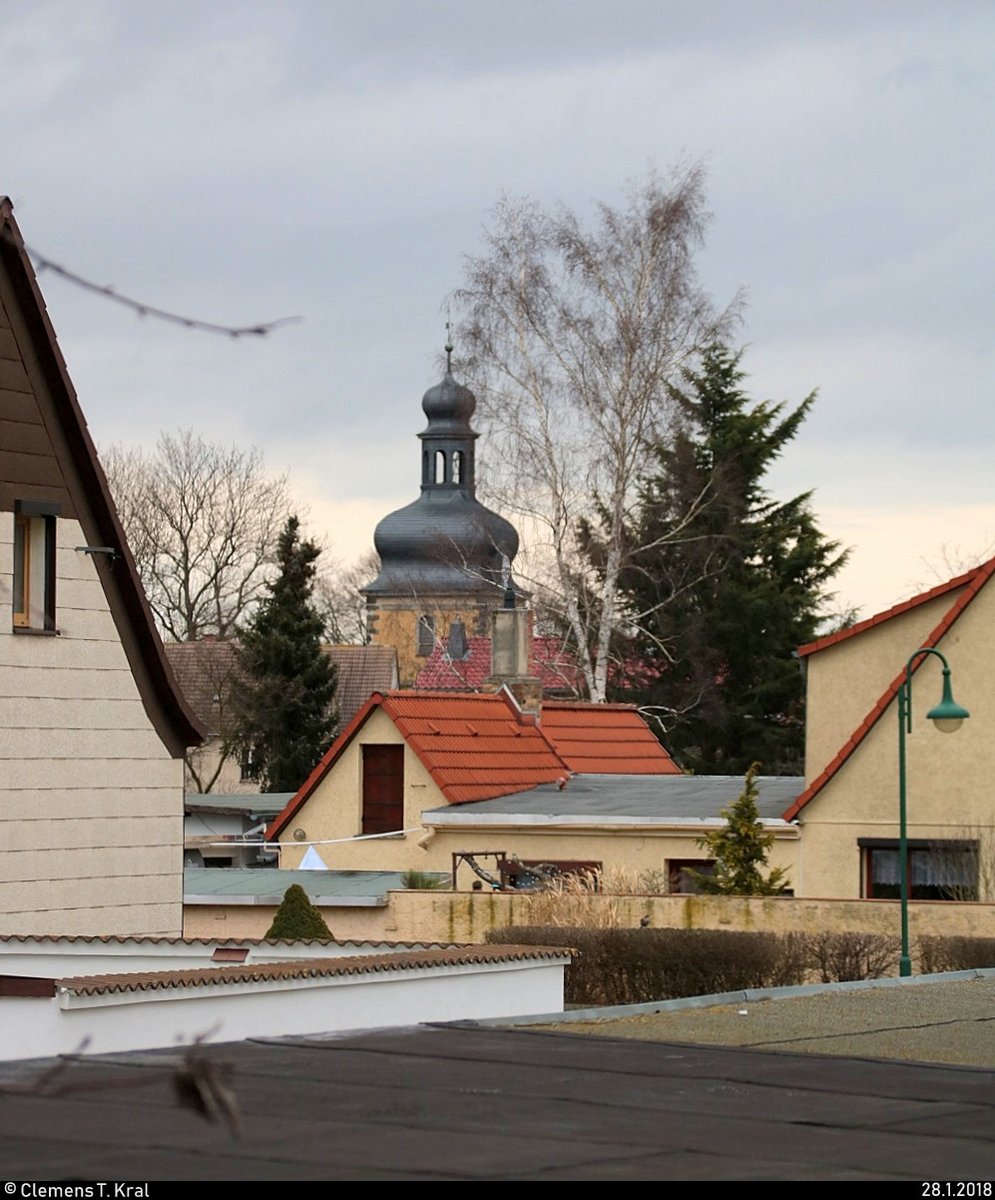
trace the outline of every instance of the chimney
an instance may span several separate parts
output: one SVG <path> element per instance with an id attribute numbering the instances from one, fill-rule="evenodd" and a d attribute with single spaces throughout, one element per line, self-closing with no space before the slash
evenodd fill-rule
<path id="1" fill-rule="evenodd" d="M 538 714 L 541 706 L 541 684 L 539 678 L 531 673 L 532 614 L 530 610 L 514 606 L 513 592 L 511 604 L 493 611 L 491 615 L 491 675 L 486 682 L 487 688 L 496 690 L 506 685 L 524 712 Z"/>

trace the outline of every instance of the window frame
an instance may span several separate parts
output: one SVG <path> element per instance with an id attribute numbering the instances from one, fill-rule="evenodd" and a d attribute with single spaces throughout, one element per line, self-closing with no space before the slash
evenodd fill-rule
<path id="1" fill-rule="evenodd" d="M 689 878 L 688 872 L 695 871 L 707 876 L 714 873 L 717 863 L 717 859 L 704 857 L 699 859 L 691 858 L 669 858 L 666 863 L 668 880 L 668 895 L 695 895 L 704 894 L 694 880 Z"/>
<path id="2" fill-rule="evenodd" d="M 910 900 L 944 902 L 977 900 L 979 895 L 979 843 L 971 838 L 951 838 L 947 839 L 907 839 L 907 874 Z M 899 839 L 861 838 L 857 840 L 861 858 L 861 896 L 866 899 L 900 899 L 900 882 L 884 884 L 874 877 L 874 853 L 888 853 L 896 856 L 896 874 L 900 865 L 897 861 L 900 846 Z M 973 872 L 973 883 L 944 884 L 917 882 L 917 874 L 934 874 L 943 854 L 963 856 L 963 865 Z M 917 866 L 915 860 L 928 855 L 927 862 Z M 971 895 L 950 894 L 960 888 Z M 931 868 L 928 861 L 929 857 L 934 860 Z M 882 894 L 881 888 L 887 889 L 886 894 Z M 952 864 L 954 859 L 948 858 L 948 863 Z"/>
<path id="3" fill-rule="evenodd" d="M 417 618 L 416 639 L 416 657 L 430 657 L 436 645 L 436 629 L 435 618 L 429 614 L 423 614 Z"/>
<path id="4" fill-rule="evenodd" d="M 56 634 L 56 562 L 57 536 L 56 521 L 60 511 L 59 503 L 31 500 L 19 500 L 15 502 L 14 520 L 12 610 L 12 628 L 17 633 Z"/>
<path id="5" fill-rule="evenodd" d="M 360 835 L 402 836 L 404 824 L 405 776 L 404 743 L 364 743 L 361 748 L 361 792 Z"/>

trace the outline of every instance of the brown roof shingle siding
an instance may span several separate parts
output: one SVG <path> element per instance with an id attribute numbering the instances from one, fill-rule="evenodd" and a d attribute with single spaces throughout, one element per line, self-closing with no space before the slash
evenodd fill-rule
<path id="1" fill-rule="evenodd" d="M 165 644 L 165 650 L 172 671 L 187 702 L 209 734 L 219 733 L 219 696 L 223 699 L 231 687 L 237 670 L 237 647 L 233 641 L 210 637 L 195 641 Z M 344 728 L 375 691 L 387 690 L 396 685 L 396 650 L 391 646 L 357 645 L 325 645 L 323 649 L 338 671 L 335 702 L 339 715 L 339 729 Z"/>
<path id="2" fill-rule="evenodd" d="M 33 394 L 33 391 L 27 373 L 20 358 L 15 359 L 0 359 L 0 388 L 17 393 Z"/>
<path id="3" fill-rule="evenodd" d="M 34 396 L 5 389 L 0 389 L 0 418 L 8 421 L 34 425 L 43 429 L 43 421 Z"/>
<path id="4" fill-rule="evenodd" d="M 374 692 L 383 692 L 397 686 L 397 658 L 395 647 L 383 645 L 352 645 L 332 644 L 322 647 L 338 671 L 335 703 L 339 714 L 339 729 L 345 728 Z"/>
<path id="5" fill-rule="evenodd" d="M 539 726 L 522 714 L 505 693 L 463 693 L 400 690 L 375 694 L 333 744 L 296 795 L 268 827 L 267 838 L 275 840 L 312 793 L 375 709 L 383 708 L 450 804 L 461 804 L 509 795 L 566 778 L 572 770 L 598 774 L 676 774 L 680 773 L 635 708 L 625 705 L 602 705 L 564 701 L 545 704 Z"/>
<path id="6" fill-rule="evenodd" d="M 5 452 L 41 455 L 49 453 L 51 448 L 49 440 L 43 426 L 38 423 L 34 423 L 12 419 L 6 419 L 0 410 L 0 444 Z"/>
<path id="7" fill-rule="evenodd" d="M 0 300 L 4 308 L 2 324 L 11 337 L 4 337 L 5 355 L 0 357 L 0 419 L 43 427 L 49 443 L 48 453 L 13 452 L 5 445 L 0 457 L 0 507 L 10 512 L 17 499 L 56 500 L 62 507 L 61 515 L 79 520 L 89 543 L 114 547 L 118 555 L 112 563 L 106 555 L 95 556 L 93 561 L 149 719 L 174 758 L 201 740 L 201 732 L 174 684 L 138 575 L 60 350 L 8 199 L 0 197 Z M 14 348 L 18 358 L 8 357 Z"/>
<path id="8" fill-rule="evenodd" d="M 237 650 L 232 642 L 215 638 L 206 638 L 198 641 L 165 644 L 165 652 L 174 676 L 188 704 L 208 734 L 216 735 L 220 732 L 219 724 L 220 705 L 231 688 L 237 668 Z"/>
<path id="9" fill-rule="evenodd" d="M 635 708 L 627 705 L 603 705 L 580 702 L 549 702 L 542 704 L 541 729 L 573 772 L 587 774 L 681 774 L 680 770 Z"/>

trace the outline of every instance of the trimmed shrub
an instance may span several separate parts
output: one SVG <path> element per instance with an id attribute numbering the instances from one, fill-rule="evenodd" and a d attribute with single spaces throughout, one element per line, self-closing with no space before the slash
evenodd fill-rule
<path id="1" fill-rule="evenodd" d="M 895 938 L 875 934 L 849 931 L 827 932 L 799 935 L 799 949 L 806 967 L 816 974 L 822 983 L 874 979 L 895 973 L 900 954 L 900 946 Z"/>
<path id="2" fill-rule="evenodd" d="M 565 1002 L 581 1006 L 616 1005 L 802 983 L 804 971 L 796 940 L 789 935 L 704 930 L 535 927 L 529 926 L 493 930 L 486 936 L 489 943 L 569 946 L 578 952 L 566 973 Z"/>
<path id="3" fill-rule="evenodd" d="M 995 967 L 995 938 L 963 936 L 931 936 L 919 936 L 918 943 L 920 971 L 925 974 L 990 967 Z"/>
<path id="4" fill-rule="evenodd" d="M 311 939 L 335 940 L 320 912 L 310 901 L 302 887 L 296 884 L 288 888 L 265 937 L 271 939 L 286 939 L 290 940 Z"/>

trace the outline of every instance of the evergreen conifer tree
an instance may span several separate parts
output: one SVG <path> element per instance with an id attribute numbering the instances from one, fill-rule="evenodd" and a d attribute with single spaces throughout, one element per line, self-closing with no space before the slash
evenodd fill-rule
<path id="1" fill-rule="evenodd" d="M 698 845 L 708 851 L 715 860 L 714 874 L 693 873 L 699 888 L 705 893 L 731 895 L 774 895 L 783 893 L 789 885 L 784 870 L 778 867 L 765 875 L 763 871 L 774 840 L 773 834 L 765 833 L 758 815 L 756 777 L 759 765 L 755 762 L 747 769 L 743 790 L 737 800 L 721 813 L 726 822 L 725 827 L 698 839 Z"/>
<path id="2" fill-rule="evenodd" d="M 302 887 L 296 884 L 288 888 L 265 937 L 272 939 L 278 938 L 291 940 L 312 938 L 333 940 L 333 936 L 319 910 L 311 903 Z"/>
<path id="3" fill-rule="evenodd" d="M 316 561 L 321 551 L 310 541 L 301 542 L 297 517 L 290 517 L 280 536 L 278 547 L 279 575 L 268 586 L 270 594 L 259 606 L 241 635 L 239 694 L 237 698 L 242 739 L 259 771 L 263 792 L 297 791 L 327 748 L 337 719 L 333 707 L 337 673 L 321 646 L 323 623 L 312 603 Z"/>
<path id="4" fill-rule="evenodd" d="M 766 472 L 795 436 L 814 403 L 815 393 L 787 413 L 783 404 L 750 401 L 741 386 L 740 354 L 716 345 L 705 354 L 700 372 L 688 375 L 688 388 L 678 396 L 684 419 L 673 438 L 657 448 L 658 471 L 643 483 L 632 537 L 635 544 L 655 547 L 639 554 L 622 581 L 634 636 L 618 653 L 633 670 L 623 672 L 621 697 L 659 708 L 666 743 L 685 767 L 699 772 L 738 773 L 759 759 L 768 774 L 794 773 L 802 769 L 804 687 L 793 649 L 815 638 L 828 583 L 844 563 L 847 554 L 818 530 L 807 492 L 781 503 L 764 486 Z"/>

